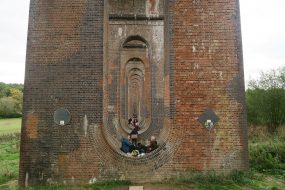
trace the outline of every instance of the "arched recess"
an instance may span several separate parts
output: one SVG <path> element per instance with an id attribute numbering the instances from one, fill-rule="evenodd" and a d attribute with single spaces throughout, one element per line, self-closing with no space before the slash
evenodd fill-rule
<path id="1" fill-rule="evenodd" d="M 127 125 L 127 120 L 135 115 L 138 117 L 139 123 L 141 129 L 140 132 L 144 131 L 150 126 L 151 120 L 151 71 L 149 53 L 149 46 L 147 41 L 142 37 L 137 35 L 135 36 L 130 36 L 126 38 L 121 47 L 120 52 L 121 57 L 120 62 L 121 60 L 120 67 L 121 65 L 120 74 L 120 112 L 119 116 L 120 124 L 123 129 L 129 129 L 125 132 L 130 132 L 130 128 L 128 124 Z"/>
<path id="2" fill-rule="evenodd" d="M 132 35 L 128 37 L 127 38 L 122 45 L 123 48 L 148 48 L 149 46 L 148 42 L 142 37 L 138 35 Z"/>
<path id="3" fill-rule="evenodd" d="M 106 65 L 104 65 L 104 95 L 104 119 L 103 128 L 104 139 L 111 148 L 110 150 L 119 154 L 125 156 L 120 150 L 120 144 L 121 137 L 125 137 L 131 130 L 127 124 L 127 120 L 132 113 L 132 108 L 136 107 L 136 111 L 143 110 L 140 114 L 140 131 L 139 140 L 149 139 L 151 135 L 156 135 L 158 142 L 161 146 L 154 154 L 150 155 L 152 157 L 156 154 L 161 154 L 162 157 L 169 158 L 169 155 L 165 155 L 173 151 L 172 146 L 176 144 L 171 142 L 179 140 L 181 138 L 168 137 L 172 130 L 178 130 L 175 134 L 179 134 L 180 130 L 173 128 L 172 121 L 170 117 L 170 79 L 169 64 L 166 60 L 165 51 L 165 47 L 164 22 L 163 17 L 153 17 L 152 20 L 147 19 L 149 15 L 146 15 L 145 20 L 136 20 L 136 16 L 131 21 L 127 16 L 123 18 L 120 11 L 112 10 L 109 16 L 109 22 L 106 28 L 108 32 L 107 41 L 108 46 L 105 53 Z M 118 5 L 125 4 L 120 1 L 110 0 L 109 3 L 113 4 L 112 9 L 116 9 Z M 143 108 L 131 102 L 137 102 L 145 107 Z M 137 93 L 131 93 L 128 91 L 137 89 Z M 129 96 L 132 96 L 139 101 L 133 101 Z M 120 158 L 117 154 L 114 158 Z"/>
<path id="4" fill-rule="evenodd" d="M 126 77 L 127 82 L 126 83 L 127 88 L 127 92 L 126 96 L 128 97 L 126 103 L 127 111 L 126 115 L 130 118 L 136 115 L 139 121 L 143 121 L 145 114 L 145 110 L 143 106 L 146 101 L 145 102 L 144 95 L 145 90 L 144 79 L 144 73 L 145 72 L 140 69 L 136 68 L 132 68 L 126 73 L 128 73 Z"/>

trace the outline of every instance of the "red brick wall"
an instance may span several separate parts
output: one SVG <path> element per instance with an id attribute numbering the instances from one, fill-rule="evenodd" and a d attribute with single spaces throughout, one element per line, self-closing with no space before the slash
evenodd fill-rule
<path id="1" fill-rule="evenodd" d="M 178 170 L 191 169 L 205 170 L 212 169 L 223 171 L 229 171 L 233 169 L 241 169 L 247 167 L 247 148 L 246 125 L 244 98 L 242 55 L 238 1 L 173 1 L 170 8 L 174 13 L 171 17 L 172 22 L 170 26 L 173 30 L 171 55 L 174 60 L 173 66 L 174 74 L 175 120 L 174 124 L 180 126 L 184 129 L 183 142 L 179 147 L 174 159 L 177 164 Z M 214 109 L 220 120 L 213 130 L 210 131 L 203 129 L 196 119 L 208 108 Z"/>
<path id="2" fill-rule="evenodd" d="M 159 149 L 142 158 L 129 158 L 118 150 L 121 131 L 116 119 L 117 112 L 107 114 L 109 102 L 117 102 L 118 95 L 110 96 L 110 78 L 119 76 L 109 74 L 106 67 L 108 58 L 108 16 L 107 1 L 100 0 L 52 1 L 31 1 L 24 96 L 24 115 L 22 129 L 20 171 L 19 182 L 21 186 L 54 183 L 87 183 L 99 180 L 112 179 L 129 179 L 136 182 L 146 182 L 174 176 L 178 173 L 194 170 L 204 171 L 211 170 L 227 173 L 235 169 L 243 170 L 248 166 L 246 117 L 245 113 L 242 50 L 238 0 L 193 1 L 185 0 L 159 1 L 156 11 L 145 15 L 140 7 L 133 9 L 139 11 L 141 19 L 154 16 L 164 21 L 164 71 L 163 76 L 164 82 L 158 83 L 164 94 L 163 100 L 152 98 L 152 105 L 161 105 L 161 111 L 153 112 L 152 118 L 158 118 L 153 123 L 162 125 L 159 131 L 151 130 L 144 136 L 149 137 L 153 131 L 158 135 Z M 220 118 L 212 130 L 206 129 L 197 119 L 209 108 Z M 71 115 L 71 122 L 64 126 L 57 125 L 53 120 L 54 111 L 60 108 L 68 109 Z M 157 15 L 163 8 L 165 14 Z M 133 19 L 132 14 L 123 19 Z"/>

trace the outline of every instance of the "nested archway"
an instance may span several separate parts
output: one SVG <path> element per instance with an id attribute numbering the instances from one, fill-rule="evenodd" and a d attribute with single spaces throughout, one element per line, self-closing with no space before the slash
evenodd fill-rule
<path id="1" fill-rule="evenodd" d="M 132 127 L 128 125 L 128 119 L 135 114 L 138 118 L 140 127 L 139 134 L 139 141 L 143 142 L 154 134 L 162 145 L 166 141 L 166 137 L 169 131 L 170 123 L 169 113 L 170 109 L 169 93 L 169 70 L 165 60 L 164 43 L 164 27 L 163 20 L 156 21 L 155 26 L 153 22 L 138 21 L 134 22 L 130 21 L 126 21 L 111 20 L 109 25 L 108 42 L 108 50 L 106 54 L 107 62 L 105 69 L 105 76 L 108 82 L 106 82 L 104 97 L 105 110 L 104 121 L 104 127 L 103 127 L 107 142 L 116 150 L 120 153 L 119 147 L 121 138 L 127 136 L 131 132 Z"/>
<path id="2" fill-rule="evenodd" d="M 126 102 L 127 106 L 127 114 L 128 118 L 130 118 L 134 116 L 134 115 L 138 117 L 139 121 L 143 120 L 145 113 L 144 115 L 145 110 L 143 109 L 144 97 L 145 88 L 144 81 L 144 74 L 142 70 L 138 68 L 136 68 L 136 64 L 135 66 L 132 66 L 132 69 L 128 72 L 127 79 L 127 97 L 128 97 Z"/>
<path id="3" fill-rule="evenodd" d="M 120 124 L 123 129 L 128 129 L 127 120 L 135 115 L 137 116 L 140 124 L 141 129 L 146 129 L 150 126 L 151 118 L 151 71 L 149 54 L 149 46 L 147 41 L 141 36 L 136 35 L 127 37 L 122 44 L 120 51 L 121 60 L 120 67 L 121 65 L 120 74 Z"/>

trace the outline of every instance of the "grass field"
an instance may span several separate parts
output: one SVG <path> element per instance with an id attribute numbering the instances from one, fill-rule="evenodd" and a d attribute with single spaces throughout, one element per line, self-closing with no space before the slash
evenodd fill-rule
<path id="1" fill-rule="evenodd" d="M 21 128 L 21 120 L 23 119 L 19 118 L 13 118 L 11 119 L 0 119 L 0 135 L 3 134 L 7 134 L 11 133 L 20 132 Z"/>
<path id="2" fill-rule="evenodd" d="M 8 181 L 17 179 L 18 175 L 19 157 L 19 140 L 17 139 L 12 139 L 6 142 L 1 142 L 0 145 L 0 184 L 2 184 L 8 182 Z M 1 190 L 1 186 L 0 188 Z"/>

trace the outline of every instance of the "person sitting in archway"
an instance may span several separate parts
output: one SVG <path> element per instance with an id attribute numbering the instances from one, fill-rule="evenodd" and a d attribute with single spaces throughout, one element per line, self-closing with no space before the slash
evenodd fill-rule
<path id="1" fill-rule="evenodd" d="M 135 146 L 137 145 L 138 133 L 138 132 L 140 128 L 139 127 L 138 120 L 136 119 L 132 120 L 135 122 L 134 125 L 134 127 L 130 134 L 132 141 Z"/>
<path id="2" fill-rule="evenodd" d="M 147 146 L 141 143 L 138 143 L 137 148 L 139 150 L 140 154 L 145 154 L 147 151 Z"/>
<path id="3" fill-rule="evenodd" d="M 132 122 L 134 120 L 131 118 L 129 118 L 128 120 L 128 124 L 129 126 Z"/>
<path id="4" fill-rule="evenodd" d="M 134 130 L 135 128 L 138 132 L 140 128 L 139 126 L 139 124 L 138 120 L 135 124 L 134 122 Z"/>
<path id="5" fill-rule="evenodd" d="M 133 116 L 133 121 L 132 119 L 133 124 L 134 128 L 138 122 L 137 115 L 135 113 Z"/>
<path id="6" fill-rule="evenodd" d="M 133 127 L 135 128 L 131 131 L 130 135 L 131 141 L 132 139 L 133 145 L 137 146 L 135 145 L 137 145 L 138 133 L 138 129 L 140 128 L 136 127 Z"/>
<path id="7" fill-rule="evenodd" d="M 153 151 L 158 148 L 158 144 L 156 140 L 156 137 L 155 136 L 151 136 L 150 144 L 147 146 L 147 153 L 149 153 Z"/>
<path id="8" fill-rule="evenodd" d="M 121 150 L 122 151 L 125 153 L 129 153 L 130 152 L 134 149 L 134 145 L 132 144 L 131 137 L 129 134 L 127 139 L 125 138 L 122 139 Z"/>

